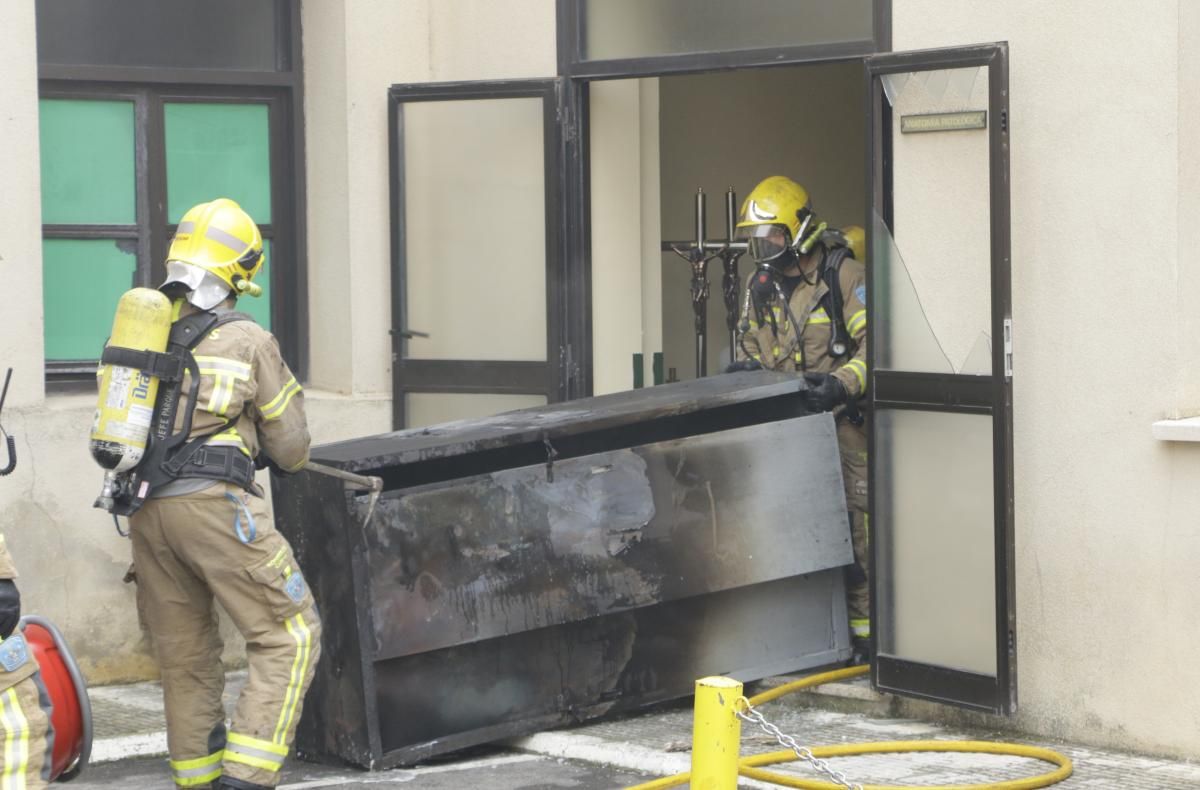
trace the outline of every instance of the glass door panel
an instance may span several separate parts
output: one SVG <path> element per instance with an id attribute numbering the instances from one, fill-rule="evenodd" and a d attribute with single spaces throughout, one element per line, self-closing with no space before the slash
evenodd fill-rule
<path id="1" fill-rule="evenodd" d="M 876 358 L 877 369 L 989 375 L 991 371 L 990 342 L 991 298 L 990 178 L 988 171 L 989 136 L 986 128 L 922 132 L 910 131 L 923 123 L 934 129 L 938 120 L 981 108 L 986 122 L 988 67 L 973 66 L 882 75 L 882 87 L 891 111 L 892 226 L 895 237 L 877 233 L 877 260 L 886 260 L 887 288 L 882 290 L 880 342 Z"/>
<path id="2" fill-rule="evenodd" d="M 408 346 L 409 359 L 546 360 L 545 148 L 540 97 L 407 103 L 404 107 L 404 146 L 406 259 L 408 284 L 406 310 L 410 327 L 431 328 L 428 338 L 413 339 Z"/>
<path id="3" fill-rule="evenodd" d="M 880 582 L 888 591 L 880 600 L 889 612 L 879 619 L 879 653 L 993 676 L 996 671 L 995 619 L 995 554 L 993 544 L 993 512 L 992 421 L 989 415 L 943 413 L 885 408 L 875 415 L 877 462 L 890 472 L 877 481 L 876 508 L 891 515 L 888 530 L 878 534 L 883 552 L 893 560 L 881 571 Z"/>
<path id="4" fill-rule="evenodd" d="M 569 352 L 560 338 L 564 323 L 558 286 L 563 281 L 560 221 L 558 90 L 555 81 L 520 81 L 392 86 L 391 101 L 392 162 L 394 427 L 403 428 L 470 416 L 481 416 L 560 399 L 565 391 L 562 371 Z"/>
<path id="5" fill-rule="evenodd" d="M 1010 320 L 1006 47 L 1001 45 L 874 56 L 867 60 L 871 84 L 872 218 L 869 276 L 872 432 L 871 438 L 874 683 L 880 689 L 993 712 L 1010 713 L 1015 707 L 1015 612 L 1013 589 Z"/>

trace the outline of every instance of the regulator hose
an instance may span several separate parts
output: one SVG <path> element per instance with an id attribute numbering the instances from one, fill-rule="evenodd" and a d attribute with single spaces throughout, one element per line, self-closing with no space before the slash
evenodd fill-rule
<path id="1" fill-rule="evenodd" d="M 966 785 L 861 785 L 862 790 L 997 790 L 1034 790 L 1055 784 L 1069 778 L 1073 771 L 1072 761 L 1064 755 L 1046 748 L 1001 742 L 933 740 L 891 741 L 812 747 L 808 750 L 818 759 L 875 754 L 921 753 L 982 753 L 1037 759 L 1057 766 L 1053 771 L 1026 778 Z M 740 758 L 738 775 L 783 786 L 808 790 L 844 790 L 844 785 L 761 770 L 760 766 L 782 763 L 799 759 L 794 751 L 785 750 Z M 746 700 L 752 707 L 795 691 L 869 673 L 869 666 L 859 666 L 813 675 L 766 691 Z M 689 771 L 630 787 L 626 790 L 658 790 L 686 785 L 691 777 Z"/>

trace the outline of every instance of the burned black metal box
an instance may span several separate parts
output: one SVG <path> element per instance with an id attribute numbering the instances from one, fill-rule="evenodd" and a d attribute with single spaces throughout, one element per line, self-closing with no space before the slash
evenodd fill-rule
<path id="1" fill-rule="evenodd" d="M 471 745 L 686 695 L 697 677 L 718 673 L 748 680 L 843 660 L 850 655 L 841 567 L 852 561 L 833 417 L 804 412 L 802 379 L 760 372 L 721 376 L 315 447 L 313 460 L 385 479 L 385 492 L 364 529 L 364 502 L 333 479 L 308 472 L 272 481 L 277 524 L 292 542 L 319 604 L 324 626 L 323 653 L 297 735 L 296 752 L 309 759 L 342 760 L 373 769 L 403 764 Z"/>

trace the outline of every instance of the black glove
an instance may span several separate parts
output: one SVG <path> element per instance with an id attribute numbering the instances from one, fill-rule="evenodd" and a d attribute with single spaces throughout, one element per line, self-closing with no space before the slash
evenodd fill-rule
<path id="1" fill-rule="evenodd" d="M 752 358 L 747 358 L 732 363 L 725 368 L 724 373 L 734 373 L 744 371 L 762 370 L 762 366 L 760 362 Z"/>
<path id="2" fill-rule="evenodd" d="M 260 451 L 255 460 L 255 468 L 259 470 L 269 468 L 271 473 L 282 476 L 286 476 L 295 473 L 286 471 L 281 467 L 265 452 Z"/>
<path id="3" fill-rule="evenodd" d="M 805 373 L 804 377 L 808 387 L 806 394 L 806 407 L 813 412 L 823 412 L 833 410 L 836 406 L 846 403 L 848 399 L 848 394 L 843 384 L 834 376 L 824 373 Z"/>
<path id="4" fill-rule="evenodd" d="M 20 595 L 17 587 L 13 579 L 0 579 L 0 639 L 7 639 L 17 627 L 21 614 Z"/>

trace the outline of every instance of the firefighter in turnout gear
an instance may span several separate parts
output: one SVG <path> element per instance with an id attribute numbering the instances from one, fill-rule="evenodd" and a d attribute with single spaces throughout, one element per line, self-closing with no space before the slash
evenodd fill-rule
<path id="1" fill-rule="evenodd" d="M 855 563 L 848 575 L 848 611 L 857 655 L 865 656 L 870 633 L 869 592 L 868 580 L 867 443 L 863 417 L 856 404 L 867 388 L 866 349 L 866 295 L 864 262 L 856 260 L 850 246 L 860 242 L 857 227 L 845 233 L 827 230 L 814 214 L 805 188 L 785 177 L 775 175 L 758 184 L 744 202 L 737 227 L 738 237 L 746 240 L 756 267 L 748 282 L 741 321 L 738 359 L 729 370 L 764 369 L 802 373 L 808 385 L 808 407 L 814 411 L 835 411 Z"/>
<path id="2" fill-rule="evenodd" d="M 234 308 L 238 294 L 260 292 L 253 279 L 263 265 L 263 241 L 257 225 L 234 201 L 221 199 L 194 207 L 183 216 L 168 253 L 167 278 L 161 289 L 172 301 L 178 314 L 171 331 L 171 346 L 187 348 L 194 362 L 177 385 L 160 387 L 155 418 L 165 409 L 180 437 L 165 453 L 150 450 L 139 468 L 150 487 L 146 501 L 130 517 L 139 614 L 152 638 L 162 677 L 171 770 L 176 786 L 192 788 L 271 788 L 277 784 L 319 656 L 321 630 L 314 601 L 286 539 L 276 531 L 270 510 L 254 480 L 254 469 L 268 464 L 284 473 L 298 470 L 308 461 L 309 439 L 301 388 L 281 357 L 276 338 Z M 222 699 L 224 677 L 214 599 L 219 601 L 245 639 L 250 674 L 227 730 Z"/>
<path id="3" fill-rule="evenodd" d="M 0 790 L 23 788 L 34 789 L 47 787 L 52 767 L 53 730 L 51 720 L 51 702 L 27 643 L 18 629 L 20 617 L 20 596 L 15 583 L 16 571 L 4 541 L 0 534 L 0 741 L 5 745 L 0 757 Z"/>

